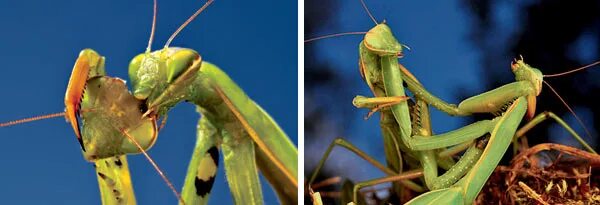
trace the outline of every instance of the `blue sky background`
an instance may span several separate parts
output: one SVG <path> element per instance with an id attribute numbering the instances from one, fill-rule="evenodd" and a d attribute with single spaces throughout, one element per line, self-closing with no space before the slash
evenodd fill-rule
<path id="1" fill-rule="evenodd" d="M 450 103 L 459 103 L 466 95 L 470 96 L 484 92 L 487 81 L 483 78 L 491 72 L 503 72 L 514 80 L 510 67 L 511 60 L 516 56 L 508 55 L 499 48 L 495 56 L 506 65 L 504 70 L 491 71 L 481 67 L 484 63 L 481 51 L 470 39 L 473 23 L 472 18 L 460 1 L 383 1 L 365 0 L 366 3 L 378 22 L 386 21 L 399 41 L 411 48 L 399 62 L 405 65 L 431 93 Z M 380 161 L 385 162 L 377 113 L 368 120 L 362 120 L 368 110 L 354 108 L 351 103 L 354 96 L 359 95 L 373 96 L 359 74 L 357 64 L 359 43 L 362 39 L 361 35 L 322 40 L 306 44 L 307 50 L 305 61 L 316 61 L 331 68 L 333 74 L 339 78 L 338 86 L 342 86 L 343 93 L 332 91 L 337 94 L 333 98 L 326 93 L 320 93 L 321 88 L 317 87 L 312 95 L 305 95 L 305 113 L 313 112 L 315 108 L 313 104 L 334 104 L 329 109 L 335 109 L 338 114 L 325 115 L 326 121 L 316 129 L 319 136 L 311 136 L 305 143 L 305 153 L 315 153 L 305 156 L 305 175 L 313 170 L 328 145 L 336 137 L 344 137 Z M 340 8 L 312 7 L 331 13 L 330 19 L 323 19 L 326 25 L 306 35 L 304 39 L 335 33 L 358 31 L 366 31 L 375 25 L 362 7 L 359 0 L 341 1 L 336 4 Z M 348 151 L 338 148 L 333 151 L 331 158 L 326 162 L 325 170 L 336 176 L 343 176 L 358 181 L 384 176 L 380 171 Z M 510 43 L 510 36 L 519 30 L 517 22 L 527 14 L 519 14 L 515 9 L 520 8 L 507 1 L 497 1 L 489 13 L 496 26 L 490 39 L 494 39 L 491 45 L 504 46 L 503 42 Z M 451 117 L 432 108 L 432 125 L 435 133 L 443 133 L 465 125 L 470 118 Z M 592 62 L 594 57 L 594 43 L 583 39 L 580 46 L 572 48 L 572 54 L 582 56 L 578 59 L 582 64 Z M 567 135 L 562 127 L 554 126 L 551 138 L 556 142 L 577 146 Z M 590 113 L 574 108 L 589 128 L 593 127 Z M 571 126 L 577 122 L 568 114 L 566 120 Z M 576 132 L 583 133 L 579 126 L 575 125 Z M 593 144 L 594 140 L 584 135 L 584 138 Z M 520 6 L 527 5 L 527 2 L 519 2 Z"/>
<path id="2" fill-rule="evenodd" d="M 3 92 L 0 103 L 0 121 L 7 121 L 36 115 L 64 111 L 64 93 L 72 67 L 80 50 L 86 48 L 92 48 L 106 57 L 106 67 L 109 75 L 127 79 L 127 67 L 131 58 L 145 49 L 151 25 L 152 1 L 4 1 L 0 2 L 0 60 L 2 67 L 0 78 L 0 86 Z M 293 1 L 225 1 L 217 0 L 178 36 L 171 45 L 191 48 L 199 52 L 205 60 L 216 64 L 228 73 L 247 93 L 273 116 L 292 139 L 297 143 L 297 3 Z M 1 170 L 0 201 L 4 204 L 100 204 L 96 178 L 91 164 L 83 159 L 72 129 L 63 117 L 0 129 L 0 156 Z M 167 126 L 160 132 L 158 142 L 149 152 L 174 183 L 177 188 L 181 187 L 195 140 L 196 124 L 199 117 L 191 104 L 182 104 L 171 110 Z M 177 200 L 142 155 L 129 157 L 138 204 L 174 204 Z M 205 2 L 193 0 L 159 1 L 158 24 L 154 48 L 161 48 L 174 30 Z M 224 171 L 220 170 L 216 184 L 211 196 L 211 204 L 232 204 L 224 176 Z M 267 204 L 276 204 L 277 200 L 271 190 L 265 185 L 265 200 Z"/>

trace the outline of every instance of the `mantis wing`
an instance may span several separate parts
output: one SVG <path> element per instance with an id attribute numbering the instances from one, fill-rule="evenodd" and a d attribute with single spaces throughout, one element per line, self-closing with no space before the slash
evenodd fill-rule
<path id="1" fill-rule="evenodd" d="M 214 89 L 237 119 L 254 142 L 256 148 L 256 155 L 258 164 L 263 174 L 275 189 L 280 199 L 280 202 L 284 204 L 297 204 L 297 149 L 287 136 L 270 116 L 259 106 L 253 101 L 223 72 L 215 66 L 209 63 L 204 62 L 200 71 L 207 75 L 212 79 L 219 79 L 212 81 L 214 85 Z"/>

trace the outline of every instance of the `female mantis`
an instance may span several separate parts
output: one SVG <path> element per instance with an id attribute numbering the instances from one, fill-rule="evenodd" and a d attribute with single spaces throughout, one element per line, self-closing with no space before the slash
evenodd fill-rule
<path id="1" fill-rule="evenodd" d="M 388 76 L 398 76 L 395 78 L 391 78 L 394 80 L 385 82 L 387 83 L 391 82 L 402 85 L 399 82 L 403 79 L 399 75 L 400 69 L 396 67 L 386 70 L 386 64 L 388 68 L 392 66 L 397 66 L 397 63 L 394 63 L 396 57 L 400 52 L 401 47 L 393 37 L 390 32 L 388 27 L 384 25 L 379 25 L 367 33 L 365 40 L 365 44 L 368 44 L 368 49 L 380 55 L 382 60 L 381 65 L 383 69 L 384 79 L 386 78 L 386 72 L 388 72 Z M 483 96 L 467 100 L 463 107 L 467 110 L 476 109 L 472 111 L 467 111 L 459 109 L 451 108 L 453 109 L 447 109 L 442 106 L 446 106 L 445 102 L 442 102 L 438 99 L 428 94 L 425 90 L 421 89 L 420 85 L 414 81 L 408 81 L 409 89 L 419 98 L 424 99 L 425 101 L 443 109 L 453 115 L 464 115 L 474 111 L 481 112 L 497 112 L 499 108 L 517 97 L 508 97 L 500 95 L 499 92 L 503 92 L 507 87 L 501 89 L 495 91 L 496 94 L 488 94 L 487 96 Z M 534 85 L 525 89 L 531 89 L 523 93 L 530 93 L 528 98 L 530 103 L 532 100 L 532 94 L 539 94 L 539 90 L 541 87 L 541 73 L 538 71 L 530 71 L 537 74 L 529 74 L 529 68 L 530 67 L 521 61 L 516 61 L 513 65 L 513 71 L 515 71 L 518 76 L 525 74 L 526 75 L 534 76 L 539 74 L 540 78 L 535 80 L 530 84 Z M 427 150 L 431 149 L 436 148 L 446 147 L 455 144 L 437 144 L 440 145 L 435 147 L 419 148 L 415 148 L 422 146 L 414 144 L 415 139 L 408 138 L 410 135 L 410 126 L 407 125 L 410 124 L 406 122 L 401 124 L 401 132 L 406 132 L 400 136 L 406 137 L 402 139 L 408 148 L 419 150 Z M 506 114 L 508 115 L 495 119 L 496 123 L 490 122 L 492 124 L 500 130 L 510 127 L 513 131 L 508 131 L 508 133 L 512 132 L 514 134 L 514 130 L 516 130 L 516 127 L 521 118 L 515 117 L 511 120 L 512 119 L 507 119 L 514 115 Z M 403 120 L 408 120 L 408 111 L 405 106 L 404 111 L 396 111 L 394 114 L 397 120 L 400 122 Z M 415 141 L 425 142 L 428 144 L 435 144 L 444 142 L 439 138 L 435 138 L 435 140 L 425 139 Z M 489 130 L 492 135 L 492 140 L 491 144 L 500 138 L 495 137 L 501 135 L 502 132 L 498 131 L 493 131 Z M 388 92 L 388 96 L 392 91 L 392 96 L 404 96 L 404 91 L 386 90 Z M 492 161 L 499 160 L 498 155 L 493 156 L 497 159 L 491 160 L 486 150 L 483 158 L 489 159 Z M 489 108 L 478 106 L 481 103 L 498 106 L 494 108 Z M 465 188 L 466 192 L 470 194 L 475 194 L 475 197 L 478 191 L 469 190 L 469 188 Z M 473 131 L 478 130 L 485 130 L 484 127 L 472 126 Z M 363 47 L 361 47 L 361 65 L 365 64 L 364 63 L 363 52 Z M 468 198 L 469 197 L 474 197 L 468 195 L 464 203 L 469 203 L 473 198 Z M 521 115 L 525 113 L 524 112 L 523 105 L 519 105 L 522 107 L 518 109 Z M 479 170 L 483 167 L 479 162 L 474 166 Z M 503 101 L 498 98 L 494 99 L 493 97 L 497 97 L 498 96 L 507 97 Z M 478 101 L 486 98 L 484 97 L 488 97 L 487 100 L 489 101 L 479 102 Z M 386 84 L 386 89 L 393 86 L 393 84 Z M 382 56 L 388 56 L 388 62 L 384 62 L 383 60 L 387 60 Z M 469 128 L 464 128 L 466 129 L 456 132 L 456 133 L 469 130 Z M 497 146 L 493 146 L 490 148 L 497 148 L 499 150 L 503 150 Z M 458 134 L 458 136 L 462 136 L 469 132 L 465 132 L 462 134 Z M 513 134 L 503 133 L 506 135 L 510 135 L 508 141 Z M 516 77 L 520 80 L 524 79 L 526 77 Z M 488 171 L 493 170 L 494 164 L 492 168 L 488 167 Z M 389 72 L 398 72 L 395 74 L 390 75 Z M 392 109 L 398 108 L 398 105 L 394 105 Z M 453 139 L 455 137 L 449 137 L 445 140 Z M 406 115 L 406 117 L 397 117 L 400 115 Z M 504 145 L 502 146 L 509 146 L 505 143 L 499 143 Z M 488 160 L 483 160 L 482 163 L 489 162 Z M 519 91 L 515 91 L 508 94 L 513 94 Z M 530 116 L 532 116 L 533 112 L 530 112 Z M 482 135 L 483 131 L 481 134 L 473 134 L 476 135 Z M 537 89 L 534 93 L 534 87 Z M 403 86 L 399 86 L 401 90 Z M 476 174 L 472 176 L 480 176 Z M 510 114 L 511 109 L 508 109 Z M 386 38 L 386 36 L 387 36 L 392 38 Z M 411 79 L 404 79 L 405 81 Z M 510 122 L 513 124 L 509 126 Z M 482 182 L 475 182 L 478 183 L 484 183 Z M 369 79 L 369 76 L 365 77 Z M 521 82 L 516 84 L 522 84 Z M 516 87 L 514 85 L 509 86 Z M 517 101 L 523 101 L 522 99 Z M 533 105 L 531 102 L 529 105 Z M 464 181 L 462 184 L 466 184 Z M 435 192 L 438 193 L 443 193 L 441 192 Z M 368 37 L 371 35 L 371 38 Z M 370 88 L 373 90 L 373 87 Z M 502 156 L 500 153 L 500 157 Z M 420 198 L 422 199 L 426 197 Z"/>
<path id="2" fill-rule="evenodd" d="M 27 72 L 34 69 L 39 75 L 27 75 L 16 73 L 9 75 L 2 75 L 4 86 L 20 84 L 8 76 L 27 76 L 31 80 L 42 84 L 30 83 L 38 87 L 28 91 L 28 87 L 22 87 L 20 93 L 37 93 L 41 90 L 52 90 L 52 93 L 41 93 L 35 98 L 57 103 L 48 105 L 55 110 L 60 107 L 67 77 L 73 62 L 72 56 L 84 47 L 93 47 L 108 56 L 109 72 L 116 71 L 116 75 L 123 76 L 127 73 L 125 66 L 138 51 L 128 48 L 119 48 L 118 45 L 136 44 L 136 48 L 143 48 L 147 39 L 141 38 L 147 36 L 147 27 L 133 26 L 132 21 L 146 22 L 149 17 L 148 6 L 139 7 L 132 3 L 129 7 L 121 2 L 95 2 L 92 7 L 83 2 L 61 5 L 55 2 L 48 6 L 46 2 L 24 5 L 15 5 L 4 2 L 1 8 L 16 10 L 20 8 L 36 13 L 47 14 L 42 20 L 36 16 L 15 15 L 4 19 L 23 19 L 25 23 L 14 21 L 26 27 L 19 27 L 3 21 L 2 25 L 13 30 L 35 35 L 25 35 L 9 36 L 10 42 L 2 43 L 16 58 L 5 61 L 16 62 L 20 61 L 35 64 L 6 65 L 10 67 L 22 67 L 30 69 L 16 69 L 12 72 Z M 200 29 L 190 29 L 178 39 L 191 45 L 202 45 L 203 58 L 225 62 L 219 66 L 230 68 L 253 68 L 251 69 L 230 69 L 241 73 L 231 75 L 244 87 L 257 86 L 255 91 L 251 88 L 247 91 L 273 114 L 276 120 L 289 115 L 289 105 L 294 103 L 294 97 L 272 98 L 272 92 L 296 96 L 288 90 L 296 86 L 294 73 L 282 68 L 289 67 L 289 62 L 295 59 L 295 50 L 289 50 L 264 46 L 264 41 L 260 41 L 267 29 L 256 29 L 266 25 L 261 22 L 271 14 L 276 21 L 292 21 L 295 6 L 283 2 L 268 6 L 255 2 L 245 5 L 236 5 L 250 10 L 231 12 L 232 6 L 221 7 L 217 4 L 207 12 L 206 19 L 219 19 L 219 21 L 204 21 Z M 7 202 L 13 201 L 34 203 L 38 200 L 59 203 L 71 202 L 79 204 L 91 201 L 98 201 L 95 176 L 93 172 L 85 171 L 90 169 L 89 164 L 80 162 L 81 156 L 73 146 L 73 131 L 69 128 L 51 136 L 70 136 L 68 137 L 46 137 L 26 146 L 36 151 L 26 152 L 21 155 L 31 154 L 31 157 L 17 160 L 15 157 L 5 158 L 0 161 L 10 162 L 21 169 L 13 170 L 3 170 L 2 176 L 20 176 L 18 182 L 14 182 L 15 186 L 2 194 Z M 157 161 L 166 168 L 165 171 L 172 180 L 182 180 L 187 169 L 188 160 L 194 143 L 190 143 L 196 133 L 192 128 L 196 125 L 197 115 L 189 105 L 186 110 L 177 107 L 171 114 L 169 125 L 160 135 L 165 136 L 175 136 L 168 140 L 161 140 L 153 150 L 157 153 L 168 152 L 166 156 L 157 155 Z M 158 180 L 154 174 L 135 176 L 135 173 L 155 173 L 146 162 L 140 162 L 137 166 L 134 159 L 131 164 L 134 176 L 134 185 L 138 194 L 138 200 L 141 204 L 152 203 L 172 203 L 173 197 L 162 181 Z M 165 5 L 165 17 L 178 13 L 182 15 L 160 19 L 165 25 L 178 23 L 196 8 L 199 2 L 187 1 Z M 39 50 L 43 55 L 27 56 L 19 53 L 24 45 L 20 44 L 12 46 L 11 42 L 33 42 L 40 36 L 49 36 L 42 31 L 58 35 L 58 41 L 35 42 L 39 45 L 45 45 L 53 49 Z M 279 56 L 268 65 L 250 59 L 257 59 L 250 55 L 238 55 L 239 62 L 227 60 L 232 56 L 230 52 L 222 52 L 221 46 L 236 48 L 232 45 L 248 45 L 237 49 L 238 53 L 252 53 L 257 50 L 246 50 L 253 48 L 266 48 L 260 52 L 268 55 Z M 271 39 L 276 46 L 292 47 L 295 26 L 283 23 L 279 23 L 270 34 L 280 37 Z M 223 175 L 218 175 L 213 198 L 229 200 L 229 194 L 225 185 Z M 20 102 L 20 106 L 5 100 L 7 107 L 25 107 L 37 109 L 42 103 L 31 99 Z M 49 127 L 39 127 L 40 133 L 31 133 L 17 127 L 2 130 L 20 132 L 22 136 L 41 136 L 48 133 Z M 40 157 L 40 152 L 57 154 L 57 150 L 70 152 L 55 161 Z M 25 189 L 17 189 L 21 187 L 39 187 L 42 191 L 38 193 L 40 197 L 27 197 Z M 294 130 L 296 124 L 295 117 L 279 122 L 285 130 Z M 156 36 L 164 42 L 172 29 L 165 28 L 158 31 Z M 9 119 L 23 117 L 22 109 L 18 114 L 8 110 L 2 118 Z M 235 33 L 245 33 L 246 35 L 225 41 L 214 41 Z M 258 12 L 264 15 L 257 15 L 253 12 L 274 7 L 286 9 L 268 12 Z M 254 76 L 247 73 L 260 73 L 261 77 L 273 80 L 256 82 Z M 5 140 L 5 144 L 25 144 L 22 137 L 6 138 L 19 141 L 13 143 Z M 81 40 L 64 33 L 79 33 L 82 31 L 93 31 L 84 35 L 79 35 Z M 65 169 L 63 160 L 76 162 L 69 169 Z M 45 56 L 43 65 L 36 65 L 39 61 L 30 59 Z M 67 21 L 61 26 L 57 25 L 45 26 L 50 22 L 60 22 Z M 66 179 L 78 179 L 72 184 L 65 185 Z M 111 20 L 104 19 L 108 10 L 113 13 L 107 17 L 115 17 Z M 124 32 L 136 37 L 134 39 L 124 38 Z M 10 133 L 2 133 L 2 136 L 20 136 Z M 264 198 L 268 201 L 275 201 L 272 195 Z M 19 93 L 5 93 L 9 96 L 19 96 Z M 7 153 L 17 153 L 16 150 L 5 149 Z M 175 186 L 180 188 L 183 183 L 175 181 Z M 64 59 L 62 63 L 53 62 L 54 59 Z M 22 175 L 19 170 L 32 170 Z M 284 106 L 279 103 L 283 101 L 291 100 Z M 187 117 L 178 121 L 177 117 L 182 115 Z M 44 167 L 44 172 L 34 171 L 39 170 L 39 166 Z M 189 12 L 170 12 L 175 9 Z M 222 17 L 215 17 L 214 14 L 226 14 Z M 59 77 L 53 78 L 45 78 L 53 74 Z M 45 112 L 40 109 L 27 112 Z M 56 127 L 65 127 L 61 121 Z M 4 10 L 4 16 L 12 13 Z M 115 69 L 112 65 L 119 65 L 120 69 Z M 36 69 L 50 66 L 52 69 Z M 51 186 L 55 188 L 43 188 L 43 185 Z M 65 193 L 77 193 L 66 197 Z M 230 14 L 247 16 L 242 18 Z M 210 30 L 219 30 L 220 32 L 207 32 Z M 179 143 L 170 145 L 166 142 L 174 142 Z M 45 85 L 43 89 L 38 88 L 41 84 Z M 177 8 L 167 8 L 176 4 Z M 219 25 L 238 25 L 242 26 L 221 26 Z M 51 95 L 58 97 L 52 101 Z M 22 178 L 32 178 L 30 182 Z M 58 88 L 45 88 L 54 85 Z M 211 51 L 208 47 L 213 47 L 215 52 Z M 252 30 L 244 26 L 253 26 Z M 101 32 L 106 30 L 119 32 Z M 37 22 L 34 27 L 30 22 Z M 278 104 L 282 106 L 273 110 Z M 275 83 L 282 86 L 271 86 Z M 50 161 L 46 165 L 42 161 Z M 63 72 L 57 72 L 59 67 Z M 117 52 L 108 48 L 113 47 Z M 244 80 L 243 76 L 250 77 Z"/>

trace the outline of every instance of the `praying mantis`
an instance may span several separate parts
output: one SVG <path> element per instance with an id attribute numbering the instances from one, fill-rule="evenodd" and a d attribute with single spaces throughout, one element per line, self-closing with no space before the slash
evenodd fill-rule
<path id="1" fill-rule="evenodd" d="M 28 73 L 12 74 L 16 76 L 29 76 L 31 80 L 36 81 L 38 76 L 30 74 L 31 70 L 40 70 L 40 75 L 45 78 L 38 81 L 45 86 L 38 86 L 32 90 L 21 90 L 20 92 L 37 94 L 36 99 L 43 99 L 42 103 L 48 101 L 49 107 L 57 108 L 63 106 L 49 103 L 54 101 L 60 102 L 63 94 L 69 71 L 73 64 L 73 58 L 64 56 L 74 56 L 79 50 L 89 46 L 96 48 L 99 53 L 107 55 L 107 67 L 110 73 L 115 70 L 123 76 L 127 73 L 127 61 L 142 50 L 135 51 L 128 48 L 119 48 L 118 45 L 126 45 L 131 42 L 136 42 L 134 39 L 141 39 L 135 44 L 142 45 L 148 40 L 139 37 L 147 36 L 148 31 L 147 27 L 140 28 L 131 23 L 135 21 L 144 22 L 149 19 L 148 6 L 138 7 L 136 2 L 129 6 L 119 2 L 108 2 L 96 3 L 91 7 L 84 2 L 64 5 L 56 4 L 47 5 L 48 3 L 41 2 L 29 8 L 24 5 L 1 5 L 5 9 L 26 8 L 34 13 L 55 12 L 64 15 L 56 17 L 50 15 L 44 18 L 25 18 L 25 21 L 34 21 L 47 20 L 35 25 L 30 24 L 25 27 L 10 27 L 6 21 L 1 24 L 6 25 L 16 31 L 22 31 L 26 33 L 39 33 L 39 31 L 29 31 L 24 28 L 37 28 L 43 31 L 52 32 L 59 29 L 62 36 L 66 36 L 65 41 L 56 41 L 57 45 L 49 44 L 51 49 L 43 50 L 46 56 L 27 56 L 46 60 L 42 65 L 30 64 L 16 66 L 8 65 L 13 67 L 32 68 L 30 69 L 17 69 Z M 89 172 L 91 165 L 87 163 L 81 163 L 81 156 L 78 150 L 74 149 L 73 132 L 70 128 L 59 133 L 59 127 L 67 127 L 61 122 L 55 125 L 36 127 L 41 133 L 36 134 L 27 132 L 28 128 L 17 130 L 19 126 L 11 128 L 10 132 L 0 134 L 4 136 L 29 136 L 26 138 L 38 138 L 38 136 L 45 136 L 43 140 L 25 144 L 25 137 L 11 137 L 7 140 L 20 140 L 19 143 L 3 142 L 9 145 L 24 144 L 30 148 L 34 159 L 28 158 L 17 159 L 14 155 L 9 158 L 2 159 L 3 162 L 11 162 L 18 170 L 9 170 L 1 175 L 19 180 L 11 183 L 15 185 L 10 191 L 2 193 L 5 202 L 33 203 L 40 202 L 69 203 L 78 204 L 98 201 L 97 184 L 94 173 Z M 259 9 L 230 12 L 231 6 L 220 11 L 217 3 L 213 12 L 210 8 L 205 19 L 218 19 L 209 15 L 223 13 L 228 16 L 217 18 L 222 22 L 203 21 L 201 28 L 207 28 L 207 30 L 194 32 L 195 29 L 189 29 L 178 39 L 190 45 L 202 45 L 202 48 L 215 46 L 215 54 L 202 55 L 204 59 L 211 59 L 215 62 L 226 61 L 218 66 L 229 70 L 244 70 L 237 74 L 232 74 L 232 78 L 239 79 L 240 75 L 252 76 L 247 73 L 260 73 L 262 78 L 269 79 L 271 75 L 279 77 L 273 81 L 256 83 L 255 78 L 237 81 L 244 87 L 253 87 L 247 84 L 256 85 L 255 90 L 246 90 L 252 97 L 259 96 L 258 98 L 253 98 L 273 113 L 271 107 L 284 104 L 288 105 L 277 108 L 273 117 L 276 119 L 280 119 L 289 114 L 289 105 L 294 103 L 295 96 L 293 92 L 289 92 L 289 88 L 295 88 L 296 84 L 294 80 L 296 74 L 288 69 L 276 69 L 288 67 L 295 57 L 295 50 L 291 49 L 287 52 L 277 51 L 275 55 L 270 53 L 277 49 L 267 46 L 264 53 L 273 56 L 277 56 L 281 58 L 270 62 L 269 66 L 250 60 L 257 58 L 242 54 L 235 58 L 243 63 L 236 65 L 236 61 L 226 60 L 232 57 L 230 52 L 221 52 L 220 46 L 236 47 L 230 45 L 248 45 L 248 47 L 241 48 L 237 51 L 244 53 L 253 53 L 245 49 L 263 47 L 264 43 L 259 43 L 260 37 L 264 36 L 264 29 L 248 31 L 248 27 L 238 27 L 224 28 L 220 26 L 212 27 L 214 31 L 218 29 L 221 33 L 214 32 L 210 34 L 206 33 L 209 28 L 216 23 L 227 25 L 241 23 L 248 26 L 256 26 L 258 19 L 272 17 L 262 15 L 253 18 L 230 16 L 231 12 L 243 15 L 254 16 L 253 12 Z M 152 153 L 170 153 L 162 157 L 158 154 L 154 154 L 158 156 L 157 161 L 166 168 L 165 171 L 170 179 L 179 180 L 184 179 L 183 173 L 187 170 L 187 164 L 194 145 L 193 140 L 196 133 L 193 128 L 197 123 L 198 115 L 188 106 L 187 110 L 176 111 L 180 108 L 170 113 L 171 118 L 165 130 L 159 135 L 166 136 L 175 136 L 167 140 L 159 140 L 154 148 Z M 144 174 L 136 177 L 136 173 L 156 173 L 145 161 L 136 166 L 135 157 L 130 163 L 134 180 L 134 186 L 138 195 L 137 201 L 142 204 L 151 203 L 172 203 L 174 197 L 166 188 L 163 182 L 157 179 L 155 174 Z M 263 9 L 275 6 L 279 8 L 287 8 L 276 12 L 261 12 L 277 16 L 276 20 L 287 21 L 296 17 L 291 15 L 296 7 L 282 2 L 268 6 L 255 2 L 241 7 L 250 9 L 259 8 Z M 163 13 L 165 17 L 178 13 L 182 16 L 172 17 L 174 22 L 179 23 L 184 19 L 196 9 L 201 2 L 186 1 L 186 4 L 179 5 L 176 9 L 184 9 L 189 8 L 189 12 L 173 12 L 167 6 Z M 283 37 L 271 39 L 279 43 L 273 45 L 283 46 L 294 41 L 286 39 L 296 39 L 290 34 L 296 27 L 281 23 L 280 28 L 270 34 L 278 34 Z M 215 190 L 211 191 L 212 198 L 226 201 L 230 199 L 221 170 L 215 185 Z M 106 30 L 110 31 L 118 29 L 107 27 L 105 18 L 107 9 L 116 17 L 111 23 L 125 27 L 136 27 L 128 30 L 121 30 L 114 32 L 115 36 L 106 37 Z M 79 24 L 68 21 L 64 24 L 75 28 L 50 26 L 50 28 L 45 28 L 45 23 L 58 21 L 55 19 L 75 19 L 76 16 L 83 16 L 87 18 Z M 225 44 L 215 45 L 216 41 L 209 39 L 221 38 L 236 33 L 245 33 L 246 35 L 238 39 L 230 39 Z M 284 130 L 294 130 L 296 123 L 295 118 L 286 118 L 289 120 L 278 120 Z M 40 197 L 28 197 L 23 195 L 30 188 L 24 189 L 24 187 L 38 187 Z M 63 35 L 68 31 L 75 33 L 79 31 L 88 31 L 95 34 L 85 34 L 78 38 L 73 38 L 69 35 Z M 10 80 L 11 75 L 2 75 L 5 87 L 20 83 Z M 158 31 L 156 37 L 165 39 L 173 29 L 165 28 L 166 32 Z M 18 118 L 16 112 L 8 111 L 2 119 L 13 119 Z M 54 156 L 56 150 L 64 152 L 69 149 L 72 159 L 62 155 Z M 283 99 L 274 99 L 271 92 L 283 93 L 281 96 L 291 95 Z M 40 108 L 40 100 L 33 104 L 21 103 L 21 106 Z M 274 201 L 273 193 L 266 192 L 265 202 Z M 27 40 L 12 37 L 11 41 L 27 42 L 35 37 L 24 35 L 31 38 Z M 15 48 L 6 47 L 15 55 L 19 57 L 24 54 L 15 54 L 19 51 Z M 52 59 L 65 59 L 66 63 L 52 63 Z M 45 110 L 30 110 L 26 113 L 40 112 L 48 112 L 49 108 Z M 172 145 L 161 145 L 172 140 L 179 143 Z M 189 40 L 202 39 L 199 41 L 189 41 L 183 36 L 195 36 Z M 112 45 L 121 52 L 106 50 Z M 65 184 L 69 179 L 75 179 L 77 183 Z M 51 100 L 50 95 L 60 96 L 58 100 Z M 183 183 L 175 181 L 175 187 L 181 187 Z M 20 170 L 33 170 L 31 172 L 15 173 Z M 7 148 L 5 153 L 18 153 Z M 177 120 L 178 116 L 185 116 L 186 120 Z M 127 33 L 132 39 L 122 39 Z M 56 52 L 56 49 L 68 49 L 64 52 Z M 19 109 L 19 116 L 23 117 L 23 109 Z M 52 90 L 53 94 L 43 92 L 47 89 Z M 9 107 L 17 107 L 16 104 L 5 104 Z M 164 18 L 158 18 L 163 22 L 171 22 Z M 55 53 L 61 55 L 56 57 L 48 56 Z M 128 13 L 132 9 L 140 13 Z M 71 46 L 70 42 L 82 43 Z M 272 83 L 286 86 L 272 86 Z M 35 60 L 25 62 L 40 63 Z M 58 130 L 53 134 L 48 130 Z M 42 73 L 49 70 L 50 75 Z M 198 51 L 203 54 L 211 49 L 204 51 Z M 98 41 L 103 39 L 110 41 L 108 42 Z M 58 76 L 50 79 L 46 76 Z M 261 95 L 267 99 L 261 101 Z M 270 99 L 274 101 L 268 103 L 264 103 Z M 12 134 L 13 130 L 21 134 Z M 41 188 L 48 185 L 53 188 Z M 58 8 L 54 10 L 46 10 L 49 8 Z M 126 16 L 120 16 L 116 14 L 126 14 Z M 46 45 L 45 43 L 39 42 L 39 45 Z M 17 94 L 12 96 L 25 97 Z M 174 2 L 170 2 L 171 5 L 178 4 Z M 1 43 L 6 46 L 11 43 Z M 247 69 L 232 69 L 238 67 Z M 168 168 L 173 165 L 178 168 Z M 44 171 L 40 172 L 40 165 Z M 43 164 L 44 160 L 50 163 Z M 21 18 L 15 16 L 11 19 Z M 3 12 L 4 15 L 11 12 Z M 126 49 L 129 53 L 123 53 Z M 24 101 L 36 101 L 32 99 Z M 53 129 L 49 126 L 57 126 Z M 291 138 L 297 138 L 293 134 Z M 59 141 L 64 137 L 65 141 Z M 163 146 L 171 146 L 170 149 Z M 27 167 L 28 163 L 33 166 Z M 50 158 L 41 156 L 52 156 Z M 293 47 L 292 44 L 286 47 Z M 143 46 L 136 46 L 142 49 Z M 45 67 L 50 69 L 40 69 Z M 59 68 L 63 72 L 58 72 Z M 55 86 L 60 88 L 50 88 Z M 184 132 L 179 130 L 189 130 Z M 28 177 L 31 181 L 26 180 Z M 173 44 L 181 44 L 176 42 Z"/>
<path id="2" fill-rule="evenodd" d="M 471 204 L 485 182 L 506 150 L 518 126 L 526 111 L 529 118 L 533 117 L 535 113 L 535 97 L 541 92 L 542 76 L 540 71 L 529 66 L 522 60 L 516 60 L 512 63 L 511 67 L 516 76 L 518 82 L 512 83 L 484 94 L 472 97 L 464 101 L 458 106 L 447 104 L 423 89 L 421 85 L 406 72 L 402 72 L 397 62 L 397 56 L 401 55 L 402 47 L 393 36 L 389 27 L 383 23 L 367 32 L 364 40 L 361 44 L 359 65 L 363 77 L 373 92 L 378 96 L 376 91 L 383 88 L 374 86 L 379 80 L 383 81 L 387 98 L 378 98 L 381 102 L 363 107 L 390 106 L 396 120 L 400 126 L 400 135 L 405 146 L 414 151 L 426 151 L 455 145 L 468 141 L 459 139 L 467 136 L 478 137 L 488 132 L 491 136 L 487 145 L 472 145 L 454 167 L 447 172 L 463 172 L 451 178 L 456 181 L 467 171 L 467 175 L 457 183 L 447 181 L 439 179 L 431 180 L 431 174 L 428 179 L 427 170 L 437 171 L 437 164 L 432 168 L 423 161 L 431 161 L 432 157 L 420 158 L 425 174 L 425 180 L 428 187 L 434 191 L 422 195 L 408 203 L 447 203 L 452 200 L 454 204 Z M 422 100 L 452 115 L 469 115 L 476 112 L 494 113 L 499 112 L 500 116 L 490 120 L 480 121 L 455 131 L 430 138 L 418 136 L 412 138 L 408 107 L 403 101 L 407 99 L 395 99 L 391 104 L 389 97 L 400 97 L 405 95 L 402 85 L 402 81 L 407 83 L 408 87 L 418 100 Z M 536 118 L 529 124 L 535 124 L 548 115 L 544 114 L 540 118 Z M 375 75 L 370 75 L 373 69 L 382 69 Z M 439 182 L 446 185 L 431 185 L 430 182 Z M 464 158 L 466 160 L 465 165 L 459 165 Z M 569 129 L 563 121 L 561 124 Z M 588 150 L 593 151 L 588 145 Z M 356 189 L 354 201 L 356 201 Z"/>

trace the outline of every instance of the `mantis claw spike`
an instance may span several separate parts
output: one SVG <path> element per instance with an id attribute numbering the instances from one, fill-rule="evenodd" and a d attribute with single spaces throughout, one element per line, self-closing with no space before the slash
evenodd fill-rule
<path id="1" fill-rule="evenodd" d="M 375 110 L 371 110 L 371 112 L 370 110 L 364 118 L 364 120 L 368 120 L 375 112 L 378 112 Z"/>
<path id="2" fill-rule="evenodd" d="M 84 151 L 82 152 L 86 152 L 83 142 L 82 138 L 80 137 L 77 138 L 77 139 L 80 145 L 82 150 Z"/>

